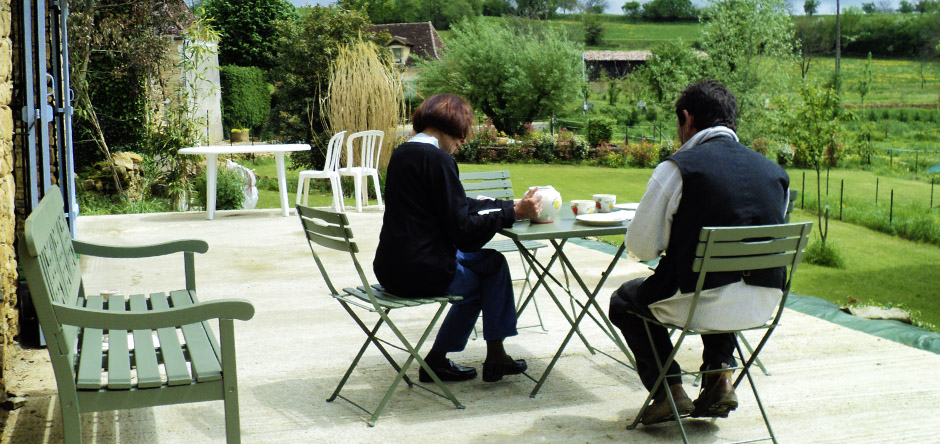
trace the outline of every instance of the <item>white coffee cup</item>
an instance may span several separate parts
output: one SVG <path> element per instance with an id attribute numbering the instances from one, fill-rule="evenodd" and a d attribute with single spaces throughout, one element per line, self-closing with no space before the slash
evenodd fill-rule
<path id="1" fill-rule="evenodd" d="M 596 206 L 596 202 L 592 200 L 572 200 L 571 203 L 572 212 L 573 212 L 575 216 L 586 214 L 590 214 L 595 213 Z"/>
<path id="2" fill-rule="evenodd" d="M 597 212 L 602 213 L 607 213 L 612 211 L 616 202 L 616 196 L 611 194 L 594 194 L 593 199 L 596 204 Z"/>

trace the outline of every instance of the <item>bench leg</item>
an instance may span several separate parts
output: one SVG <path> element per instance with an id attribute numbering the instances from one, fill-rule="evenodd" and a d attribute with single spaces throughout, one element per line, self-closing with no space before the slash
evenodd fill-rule
<path id="1" fill-rule="evenodd" d="M 73 392 L 63 391 L 60 386 L 59 394 L 59 398 L 63 424 L 64 443 L 69 444 L 81 444 L 82 438 L 81 421 L 77 398 Z"/>
<path id="2" fill-rule="evenodd" d="M 223 382 L 226 437 L 227 444 L 240 444 L 240 428 L 237 379 L 235 354 L 234 333 L 234 323 L 232 319 L 219 319 L 220 340 L 222 350 Z"/>

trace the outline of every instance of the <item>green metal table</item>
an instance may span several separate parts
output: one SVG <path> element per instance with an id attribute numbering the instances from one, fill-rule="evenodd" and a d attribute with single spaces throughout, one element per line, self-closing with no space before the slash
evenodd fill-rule
<path id="1" fill-rule="evenodd" d="M 581 340 L 592 354 L 600 353 L 634 369 L 636 365 L 632 355 L 622 341 L 604 311 L 596 301 L 596 297 L 625 250 L 625 244 L 622 243 L 594 289 L 590 290 L 579 275 L 575 266 L 566 255 L 563 248 L 569 239 L 592 236 L 625 235 L 629 220 L 615 225 L 596 226 L 577 221 L 568 204 L 563 204 L 560 213 L 553 223 L 543 224 L 534 224 L 527 221 L 518 222 L 510 228 L 503 229 L 499 232 L 514 241 L 520 253 L 538 275 L 538 279 L 517 310 L 517 317 L 523 312 L 540 287 L 544 287 L 568 322 L 571 328 L 547 367 L 531 392 L 529 397 L 535 397 L 571 339 L 577 332 Z M 587 297 L 582 301 L 569 292 L 572 308 L 571 314 L 547 284 L 546 279 L 557 280 L 548 273 L 556 261 L 561 261 Z M 585 316 L 590 317 L 624 354 L 629 364 L 592 346 L 580 331 L 579 326 Z M 522 242 L 532 240 L 548 240 L 556 250 L 546 264 L 542 264 L 530 251 L 523 247 Z"/>

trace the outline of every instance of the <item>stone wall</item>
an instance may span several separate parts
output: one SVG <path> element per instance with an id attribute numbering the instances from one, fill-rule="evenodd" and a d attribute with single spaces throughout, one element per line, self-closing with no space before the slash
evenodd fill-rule
<path id="1" fill-rule="evenodd" d="M 14 209 L 15 190 L 13 171 L 14 167 L 13 152 L 13 114 L 10 107 L 13 89 L 12 78 L 13 74 L 11 28 L 11 0 L 0 0 L 0 398 L 4 393 L 6 370 L 11 368 L 13 345 L 13 338 L 18 332 L 18 316 L 15 306 L 16 299 L 15 294 L 17 276 L 14 243 L 16 227 Z"/>

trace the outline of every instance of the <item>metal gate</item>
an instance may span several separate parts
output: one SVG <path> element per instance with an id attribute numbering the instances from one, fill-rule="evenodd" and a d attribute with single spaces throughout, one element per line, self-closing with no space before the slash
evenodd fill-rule
<path id="1" fill-rule="evenodd" d="M 23 182 L 16 185 L 25 189 L 25 214 L 29 214 L 53 184 L 53 177 L 63 193 L 64 208 L 72 235 L 74 238 L 78 208 L 75 192 L 74 163 L 72 148 L 72 93 L 70 89 L 68 41 L 68 0 L 14 0 L 14 20 L 18 22 L 18 31 L 13 38 L 21 42 L 15 54 L 19 67 L 18 78 L 14 78 L 16 99 L 23 107 L 19 110 L 14 109 L 14 118 L 18 117 L 22 120 L 16 135 L 23 141 L 18 146 L 25 170 Z"/>

